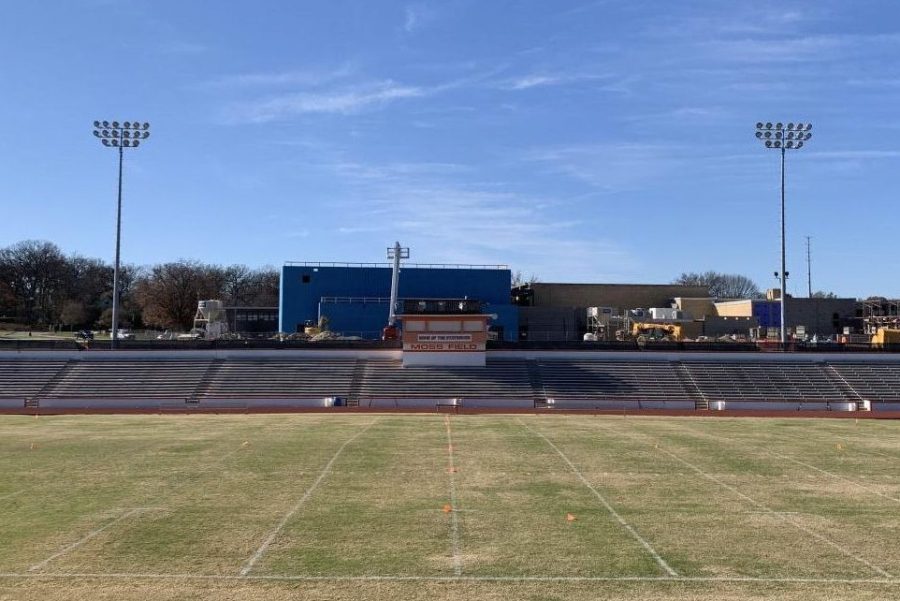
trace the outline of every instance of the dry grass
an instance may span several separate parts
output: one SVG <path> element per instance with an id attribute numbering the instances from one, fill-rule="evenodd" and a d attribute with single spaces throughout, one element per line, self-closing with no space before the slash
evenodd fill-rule
<path id="1" fill-rule="evenodd" d="M 384 416 L 346 447 L 323 478 L 321 473 L 340 447 L 374 419 L 372 415 L 337 415 L 14 417 L 0 419 L 0 599 L 460 599 L 825 599 L 882 599 L 900 597 L 900 506 L 889 497 L 900 497 L 900 426 L 894 423 L 811 420 L 473 416 L 452 418 L 458 554 L 455 559 L 451 515 L 442 509 L 450 502 L 447 435 L 443 416 Z M 318 479 L 318 485 L 279 532 L 246 579 L 238 577 L 242 566 Z M 630 527 L 624 527 L 541 435 L 550 440 Z M 639 539 L 644 539 L 680 576 L 670 580 Z M 547 581 L 514 580 L 553 577 Z"/>

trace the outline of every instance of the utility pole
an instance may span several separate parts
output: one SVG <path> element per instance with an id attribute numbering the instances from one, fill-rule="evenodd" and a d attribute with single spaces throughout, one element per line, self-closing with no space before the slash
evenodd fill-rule
<path id="1" fill-rule="evenodd" d="M 808 298 L 812 298 L 811 270 L 811 236 L 806 236 L 807 246 L 807 260 L 808 282 Z"/>

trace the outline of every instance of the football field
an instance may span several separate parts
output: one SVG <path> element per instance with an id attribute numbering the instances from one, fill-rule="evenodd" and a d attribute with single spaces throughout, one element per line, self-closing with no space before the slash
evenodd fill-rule
<path id="1" fill-rule="evenodd" d="M 823 419 L 353 414 L 335 414 L 0 417 L 0 599 L 82 600 L 285 599 L 668 599 L 691 600 L 751 599 L 868 600 L 900 598 L 900 423 L 883 420 Z"/>

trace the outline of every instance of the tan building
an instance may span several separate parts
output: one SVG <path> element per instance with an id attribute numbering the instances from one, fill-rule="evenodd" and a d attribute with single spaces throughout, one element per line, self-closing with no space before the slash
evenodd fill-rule
<path id="1" fill-rule="evenodd" d="M 533 294 L 533 307 L 613 307 L 621 311 L 625 309 L 661 307 L 670 307 L 675 297 L 707 297 L 708 289 L 703 286 L 686 286 L 666 284 L 605 284 L 533 283 L 531 287 Z"/>

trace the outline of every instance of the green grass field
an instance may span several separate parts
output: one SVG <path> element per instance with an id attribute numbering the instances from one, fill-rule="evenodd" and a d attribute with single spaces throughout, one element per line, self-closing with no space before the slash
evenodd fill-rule
<path id="1" fill-rule="evenodd" d="M 84 600 L 285 599 L 684 599 L 878 600 L 900 598 L 900 422 L 865 420 L 651 418 L 579 416 L 491 416 L 334 414 L 253 415 L 0 417 L 0 599 Z"/>

